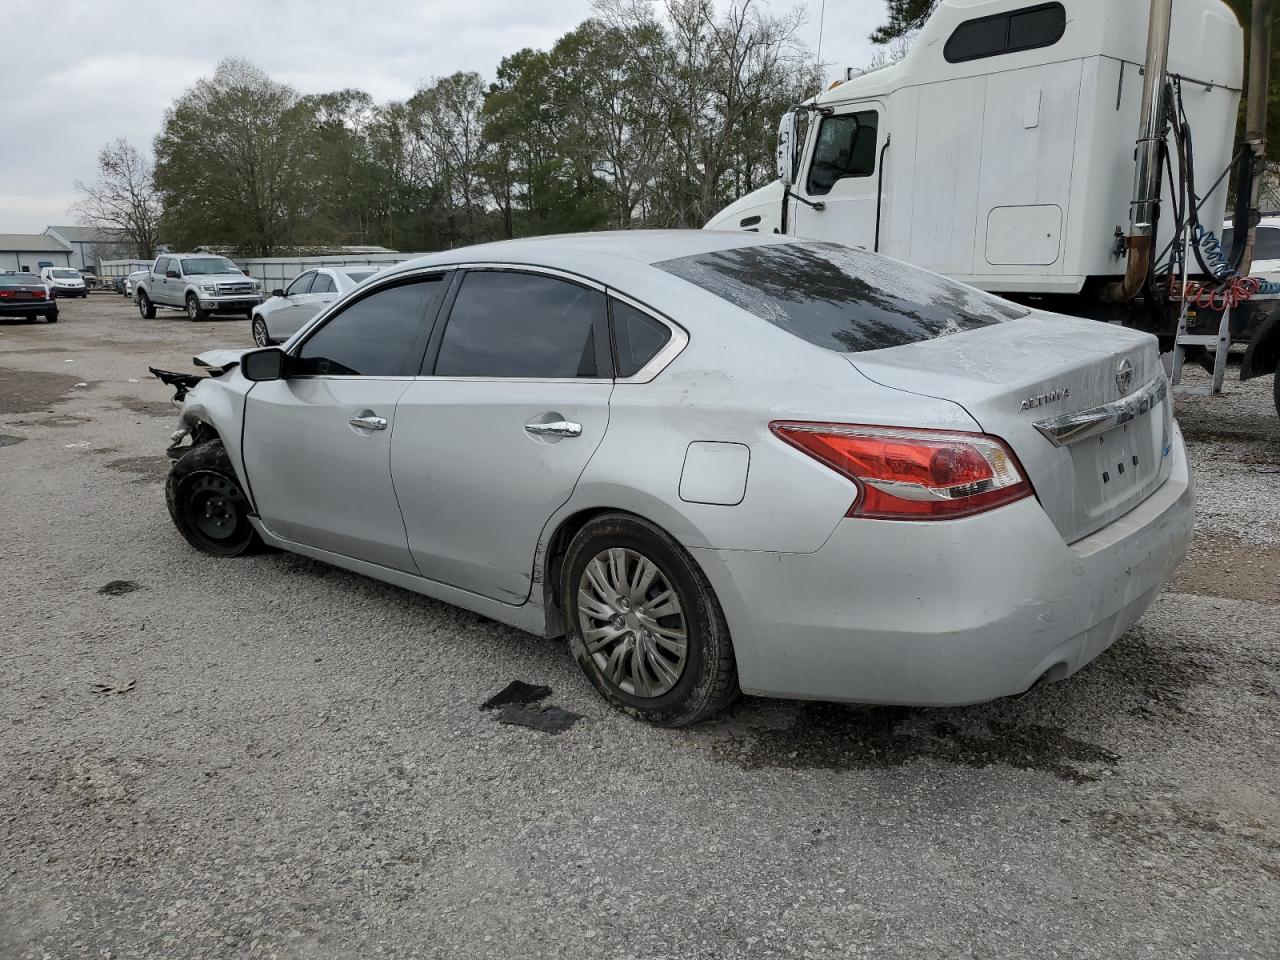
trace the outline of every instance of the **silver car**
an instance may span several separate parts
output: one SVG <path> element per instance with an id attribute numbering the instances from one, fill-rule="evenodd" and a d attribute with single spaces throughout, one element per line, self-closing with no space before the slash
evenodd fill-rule
<path id="1" fill-rule="evenodd" d="M 346 292 L 381 269 L 374 265 L 352 265 L 312 269 L 301 274 L 284 289 L 273 290 L 271 297 L 251 311 L 251 328 L 254 342 L 261 346 L 268 346 L 288 339 L 342 293 Z"/>
<path id="2" fill-rule="evenodd" d="M 715 713 L 741 691 L 780 697 L 934 705 L 982 702 L 1073 674 L 1132 627 L 1184 555 L 1193 521 L 1193 487 L 1153 336 L 1025 308 L 902 263 L 833 244 L 754 234 L 672 230 L 539 238 L 450 251 L 396 266 L 334 303 L 282 348 L 216 352 L 196 359 L 213 375 L 163 374 L 185 396 L 167 496 L 175 525 L 195 548 L 229 557 L 267 544 L 354 570 L 544 636 L 563 636 L 589 679 L 612 704 L 657 724 L 683 724 Z"/>

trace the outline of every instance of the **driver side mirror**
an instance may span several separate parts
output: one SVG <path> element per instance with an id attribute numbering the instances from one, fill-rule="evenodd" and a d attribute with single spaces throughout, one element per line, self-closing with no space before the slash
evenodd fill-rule
<path id="1" fill-rule="evenodd" d="M 242 356 L 240 364 L 243 376 L 248 380 L 256 382 L 286 379 L 288 355 L 278 347 L 269 347 L 248 352 Z"/>
<path id="2" fill-rule="evenodd" d="M 277 289 L 272 290 L 271 295 L 273 297 L 284 297 L 284 290 L 280 288 L 275 288 Z"/>
<path id="3" fill-rule="evenodd" d="M 779 123 L 777 134 L 776 158 L 777 172 L 785 187 L 790 187 L 794 181 L 795 157 L 797 145 L 798 126 L 797 111 L 790 110 L 784 114 Z"/>
<path id="4" fill-rule="evenodd" d="M 165 274 L 166 278 L 177 279 L 180 277 L 178 272 L 174 270 L 168 270 Z"/>

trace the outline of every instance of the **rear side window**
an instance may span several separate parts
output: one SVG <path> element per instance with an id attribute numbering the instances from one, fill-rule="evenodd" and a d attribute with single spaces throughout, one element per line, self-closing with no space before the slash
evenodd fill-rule
<path id="1" fill-rule="evenodd" d="M 950 64 L 1053 45 L 1064 35 L 1066 24 L 1065 9 L 1061 3 L 1054 2 L 1028 7 L 1005 13 L 965 21 L 954 30 L 944 46 L 944 57 Z"/>
<path id="2" fill-rule="evenodd" d="M 1028 311 L 1011 303 L 937 275 L 883 257 L 831 243 L 797 242 L 740 247 L 660 262 L 655 266 L 690 282 L 809 343 L 837 352 L 858 352 L 920 342 L 1025 316 Z"/>
<path id="3" fill-rule="evenodd" d="M 603 292 L 560 279 L 539 274 L 502 271 L 476 271 L 467 273 L 452 308 L 443 336 L 434 372 L 436 376 L 510 378 L 594 378 L 600 376 L 595 331 L 604 329 L 606 302 Z"/>
<path id="4" fill-rule="evenodd" d="M 808 193 L 820 195 L 828 193 L 839 179 L 869 177 L 875 173 L 878 116 L 875 110 L 827 117 L 821 121 L 807 183 Z"/>
<path id="5" fill-rule="evenodd" d="M 354 376 L 405 376 L 416 373 L 416 365 L 420 358 L 417 346 L 428 316 L 433 314 L 446 286 L 442 275 L 382 289 L 360 299 L 334 316 L 303 344 L 297 355 L 296 373 L 303 375 Z"/>
<path id="6" fill-rule="evenodd" d="M 314 294 L 334 292 L 335 286 L 331 277 L 327 274 L 317 273 L 311 288 L 310 292 Z"/>
<path id="7" fill-rule="evenodd" d="M 655 357 L 671 338 L 671 331 L 667 326 L 654 318 L 622 301 L 614 299 L 611 303 L 616 361 L 616 372 L 619 379 L 633 376 Z"/>

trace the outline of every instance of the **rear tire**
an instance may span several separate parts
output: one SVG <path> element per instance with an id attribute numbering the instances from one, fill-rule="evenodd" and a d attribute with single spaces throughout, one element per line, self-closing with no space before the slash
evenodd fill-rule
<path id="1" fill-rule="evenodd" d="M 186 299 L 186 309 L 189 320 L 196 322 L 206 320 L 210 314 L 200 307 L 197 297 L 193 294 L 189 294 Z"/>
<path id="2" fill-rule="evenodd" d="M 1278 415 L 1280 415 L 1280 366 L 1278 366 L 1273 377 L 1273 395 L 1274 403 Z"/>
<path id="3" fill-rule="evenodd" d="M 139 313 L 143 319 L 154 319 L 156 315 L 156 309 L 145 291 L 139 291 L 136 296 Z"/>
<path id="4" fill-rule="evenodd" d="M 629 715 L 662 726 L 684 726 L 713 716 L 733 702 L 739 694 L 734 653 L 725 617 L 707 579 L 687 552 L 661 528 L 628 513 L 607 513 L 589 520 L 573 539 L 564 559 L 559 587 L 571 652 L 588 678 L 605 699 Z"/>
<path id="5" fill-rule="evenodd" d="M 249 522 L 250 505 L 242 490 L 229 457 L 220 441 L 215 440 L 196 445 L 173 464 L 166 485 L 166 501 L 173 522 L 188 543 L 200 551 L 218 556 L 234 557 L 262 549 L 262 541 Z"/>
<path id="6" fill-rule="evenodd" d="M 45 321 L 50 324 L 58 322 L 58 311 L 51 311 L 44 314 Z"/>

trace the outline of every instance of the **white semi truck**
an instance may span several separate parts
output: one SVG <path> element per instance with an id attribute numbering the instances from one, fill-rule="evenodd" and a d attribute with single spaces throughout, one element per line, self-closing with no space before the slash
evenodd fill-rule
<path id="1" fill-rule="evenodd" d="M 899 63 L 847 77 L 783 116 L 778 135 L 779 179 L 733 203 L 706 225 L 710 229 L 774 232 L 862 247 L 916 264 L 982 288 L 1064 312 L 1124 322 L 1156 332 L 1172 347 L 1179 335 L 1183 281 L 1218 287 L 1220 276 L 1208 276 L 1201 262 L 1220 275 L 1234 254 L 1189 241 L 1203 232 L 1221 235 L 1231 170 L 1244 184 L 1235 222 L 1249 215 L 1251 173 L 1261 169 L 1262 134 L 1237 146 L 1234 133 L 1243 83 L 1243 30 L 1222 0 L 942 0 Z M 1271 373 L 1280 357 L 1280 329 L 1274 317 L 1240 308 L 1231 324 L 1248 326 L 1252 344 L 1242 376 Z M 1196 322 L 1216 330 L 1222 311 L 1189 309 L 1180 335 L 1191 343 Z M 1245 231 L 1230 266 L 1247 275 Z M 1265 115 L 1265 94 L 1251 99 L 1250 126 Z M 1269 25 L 1270 0 L 1255 0 L 1255 17 Z"/>

